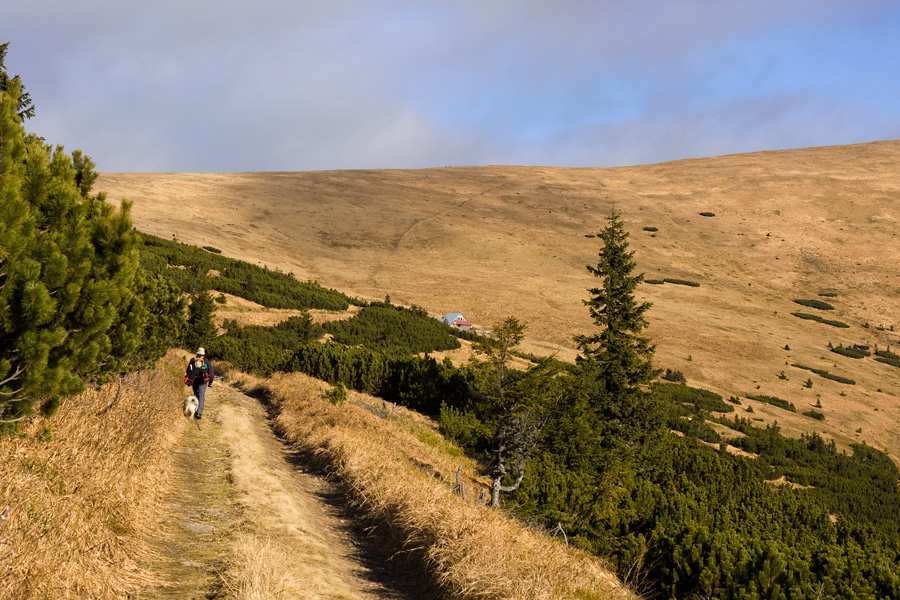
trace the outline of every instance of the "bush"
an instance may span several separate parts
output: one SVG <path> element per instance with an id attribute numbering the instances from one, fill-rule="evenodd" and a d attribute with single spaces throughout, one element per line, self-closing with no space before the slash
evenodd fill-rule
<path id="1" fill-rule="evenodd" d="M 887 364 L 896 368 L 900 368 L 900 357 L 896 358 L 893 358 L 885 356 L 880 352 L 876 352 L 877 355 L 875 360 L 881 363 Z"/>
<path id="2" fill-rule="evenodd" d="M 676 383 L 659 383 L 652 385 L 652 394 L 662 400 L 668 400 L 676 403 L 691 404 L 702 410 L 714 412 L 734 412 L 734 407 L 724 402 L 722 396 L 710 391 Z"/>
<path id="3" fill-rule="evenodd" d="M 805 366 L 800 364 L 793 364 L 794 367 L 810 371 L 824 378 L 838 382 L 851 385 L 855 385 L 855 380 L 832 374 L 828 371 Z"/>
<path id="4" fill-rule="evenodd" d="M 796 412 L 796 408 L 792 403 L 777 397 L 765 395 L 748 395 L 748 399 L 754 400 L 775 406 L 791 412 Z"/>
<path id="5" fill-rule="evenodd" d="M 364 308 L 351 319 L 326 323 L 322 327 L 333 335 L 336 342 L 350 346 L 362 346 L 390 354 L 408 355 L 429 352 L 455 349 L 460 347 L 460 342 L 447 324 L 431 317 L 423 310 L 415 307 L 408 308 L 381 303 L 377 303 Z"/>
<path id="6" fill-rule="evenodd" d="M 845 356 L 857 359 L 859 359 L 871 356 L 871 352 L 869 350 L 869 346 L 854 344 L 852 347 L 845 347 L 840 345 L 831 349 L 831 351 L 839 354 Z"/>
<path id="7" fill-rule="evenodd" d="M 834 306 L 826 302 L 818 300 L 812 299 L 795 299 L 794 302 L 807 307 L 814 308 L 821 310 L 833 310 Z"/>
<path id="8" fill-rule="evenodd" d="M 715 213 L 706 211 L 698 213 L 702 216 L 707 217 L 714 217 L 715 215 Z"/>
<path id="9" fill-rule="evenodd" d="M 699 283 L 688 280 L 671 278 L 666 278 L 662 281 L 669 283 L 694 287 L 700 287 Z"/>
<path id="10" fill-rule="evenodd" d="M 148 273 L 165 275 L 173 280 L 184 292 L 191 292 L 199 279 L 207 279 L 210 289 L 234 295 L 270 308 L 303 309 L 315 308 L 329 310 L 346 310 L 350 304 L 350 299 L 342 293 L 323 287 L 313 281 L 301 282 L 292 275 L 223 256 L 212 251 L 146 234 L 140 233 L 143 243 L 140 252 L 140 264 Z M 205 275 L 212 269 L 220 273 L 212 278 Z"/>
<path id="11" fill-rule="evenodd" d="M 808 410 L 801 413 L 804 415 L 817 420 L 821 421 L 825 421 L 825 416 L 823 412 L 815 410 Z"/>
<path id="12" fill-rule="evenodd" d="M 661 378 L 669 381 L 679 383 L 686 383 L 686 379 L 683 373 L 679 371 L 670 369 L 667 368 L 665 373 Z"/>
<path id="13" fill-rule="evenodd" d="M 649 226 L 643 228 L 643 231 L 652 232 L 657 232 L 658 230 L 658 228 L 657 227 Z"/>
<path id="14" fill-rule="evenodd" d="M 347 400 L 347 394 L 346 389 L 343 383 L 338 383 L 325 393 L 326 398 L 334 405 L 340 405 Z"/>
<path id="15" fill-rule="evenodd" d="M 826 297 L 833 298 L 838 296 L 839 295 L 835 292 L 821 292 L 817 294 L 822 297 Z"/>
<path id="16" fill-rule="evenodd" d="M 455 441 L 465 448 L 479 452 L 487 449 L 491 439 L 491 431 L 489 427 L 478 419 L 474 413 L 457 409 L 443 402 L 440 410 L 439 429 L 441 434 Z"/>
<path id="17" fill-rule="evenodd" d="M 661 285 L 665 283 L 663 280 L 657 279 L 645 279 L 644 282 L 648 284 L 655 285 Z"/>
<path id="18" fill-rule="evenodd" d="M 825 319 L 819 316 L 806 313 L 798 312 L 792 313 L 792 315 L 802 319 L 816 321 L 825 324 L 840 328 L 847 328 L 851 327 L 847 324 L 839 321 Z"/>

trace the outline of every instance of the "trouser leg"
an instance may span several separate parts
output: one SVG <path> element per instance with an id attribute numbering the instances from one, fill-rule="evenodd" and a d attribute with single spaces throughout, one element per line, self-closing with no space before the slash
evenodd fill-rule
<path id="1" fill-rule="evenodd" d="M 205 393 L 207 386 L 205 382 L 194 387 L 194 394 L 198 399 L 198 408 L 196 414 L 198 418 L 202 415 L 204 407 Z"/>

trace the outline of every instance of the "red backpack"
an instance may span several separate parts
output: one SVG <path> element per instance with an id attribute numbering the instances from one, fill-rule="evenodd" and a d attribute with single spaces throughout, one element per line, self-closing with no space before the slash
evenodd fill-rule
<path id="1" fill-rule="evenodd" d="M 196 357 L 191 360 L 185 379 L 186 384 L 198 385 L 209 381 L 209 370 L 204 358 Z"/>

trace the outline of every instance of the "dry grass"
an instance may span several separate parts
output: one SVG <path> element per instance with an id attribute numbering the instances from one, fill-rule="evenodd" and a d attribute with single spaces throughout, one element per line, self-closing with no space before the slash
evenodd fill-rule
<path id="1" fill-rule="evenodd" d="M 299 374 L 277 375 L 264 384 L 278 412 L 276 424 L 286 438 L 315 455 L 342 480 L 355 503 L 376 522 L 386 523 L 404 550 L 423 561 L 428 572 L 450 598 L 467 599 L 559 600 L 568 598 L 599 599 L 633 597 L 597 559 L 532 530 L 501 512 L 479 505 L 475 499 L 486 482 L 476 475 L 476 466 L 437 433 L 431 420 L 399 407 L 389 419 L 376 398 L 351 393 L 349 401 L 337 407 L 324 399 L 325 384 Z M 461 499 L 451 491 L 455 472 L 462 465 L 468 500 Z"/>
<path id="2" fill-rule="evenodd" d="M 457 310 L 483 328 L 511 314 L 530 324 L 524 350 L 543 356 L 557 350 L 562 359 L 574 358 L 573 336 L 593 327 L 582 302 L 595 284 L 584 265 L 597 263 L 598 239 L 585 237 L 601 229 L 612 205 L 622 212 L 640 270 L 650 278 L 679 278 L 701 282 L 699 289 L 667 284 L 642 286 L 640 294 L 652 303 L 648 333 L 657 345 L 657 366 L 683 371 L 690 383 L 725 395 L 768 394 L 805 406 L 821 399 L 827 419 L 823 422 L 764 408 L 755 415 L 770 423 L 777 419 L 787 435 L 813 430 L 835 439 L 841 448 L 863 440 L 900 458 L 900 438 L 895 425 L 900 419 L 900 370 L 868 360 L 856 361 L 827 352 L 826 343 L 899 345 L 900 309 L 893 299 L 900 289 L 900 170 L 900 141 L 888 142 L 737 155 L 612 169 L 493 166 L 489 167 L 278 173 L 185 174 L 169 173 L 101 174 L 96 187 L 116 202 L 125 197 L 134 202 L 132 215 L 139 230 L 201 246 L 213 244 L 226 255 L 271 266 L 357 297 L 419 305 L 437 316 Z M 791 317 L 795 298 L 812 298 L 825 290 L 837 292 L 833 317 L 853 326 L 843 330 Z M 801 363 L 854 378 L 856 387 L 818 379 L 812 391 L 800 385 L 800 372 L 784 363 Z M 184 212 L 190 206 L 216 206 L 202 215 Z M 184 227 L 197 219 L 209 221 L 202 227 Z M 790 381 L 776 378 L 785 369 Z"/>
<path id="3" fill-rule="evenodd" d="M 168 456 L 185 420 L 179 414 L 178 368 L 172 352 L 157 372 L 129 378 L 116 402 L 117 386 L 113 384 L 64 400 L 58 414 L 50 421 L 38 420 L 24 427 L 22 435 L 0 440 L 0 512 L 8 505 L 8 512 L 0 524 L 0 597 L 7 599 L 32 598 L 89 598 L 98 600 L 129 597 L 153 578 L 141 565 L 150 553 L 148 542 L 157 526 L 157 502 L 163 490 L 157 482 L 166 480 L 171 464 Z"/>
<path id="4" fill-rule="evenodd" d="M 304 590 L 307 586 L 296 573 L 297 560 L 290 550 L 268 537 L 249 532 L 245 532 L 238 535 L 224 575 L 226 585 L 232 597 L 236 600 L 271 600 L 305 598 Z"/>

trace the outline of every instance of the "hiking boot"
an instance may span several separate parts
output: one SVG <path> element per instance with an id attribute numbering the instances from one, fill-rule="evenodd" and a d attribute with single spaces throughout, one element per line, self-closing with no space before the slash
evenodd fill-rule
<path id="1" fill-rule="evenodd" d="M 198 414 L 196 414 L 195 417 L 196 420 L 200 420 L 202 415 Z"/>

